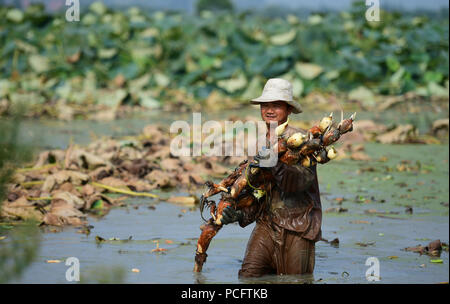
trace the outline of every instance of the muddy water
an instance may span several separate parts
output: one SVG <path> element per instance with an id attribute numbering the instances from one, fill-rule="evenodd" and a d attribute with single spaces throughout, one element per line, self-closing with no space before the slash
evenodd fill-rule
<path id="1" fill-rule="evenodd" d="M 369 266 L 364 265 L 368 257 L 375 257 L 379 260 L 381 283 L 434 283 L 449 281 L 449 264 L 448 251 L 441 254 L 442 264 L 431 263 L 429 256 L 403 251 L 405 247 L 424 245 L 435 239 L 448 243 L 449 239 L 448 189 L 449 175 L 449 145 L 384 145 L 369 143 L 364 146 L 372 161 L 368 162 L 357 162 L 346 159 L 332 162 L 318 168 L 323 209 L 343 207 L 347 212 L 323 212 L 323 238 L 330 240 L 338 237 L 340 246 L 336 247 L 322 241 L 316 244 L 316 266 L 313 276 L 270 276 L 252 280 L 240 280 L 237 275 L 253 225 L 243 229 L 236 225 L 229 225 L 219 232 L 210 247 L 208 260 L 201 275 L 192 273 L 194 251 L 201 221 L 198 211 L 181 206 L 157 202 L 152 199 L 130 198 L 128 207 L 116 208 L 100 219 L 90 217 L 89 221 L 94 227 L 89 235 L 79 234 L 75 228 L 66 228 L 59 233 L 43 232 L 40 250 L 34 262 L 16 282 L 31 283 L 66 283 L 65 274 L 68 267 L 63 263 L 67 257 L 79 258 L 82 279 L 86 282 L 166 283 L 252 283 L 256 282 L 325 283 L 369 283 L 364 276 Z M 22 140 L 41 148 L 65 148 L 71 136 L 76 143 L 86 144 L 95 136 L 116 136 L 134 134 L 150 122 L 165 122 L 174 120 L 168 114 L 110 123 L 76 122 L 71 123 L 28 121 L 22 127 Z M 409 171 L 397 171 L 396 166 L 404 159 L 410 160 Z M 125 240 L 132 236 L 130 241 L 108 241 L 97 244 L 95 238 L 96 234 L 106 239 L 115 238 Z M 63 261 L 57 264 L 45 263 L 51 258 Z M 168 251 L 151 252 L 158 245 Z M 412 206 L 412 214 L 405 211 Z M 136 267 L 140 272 L 131 272 Z M 184 195 L 175 191 L 174 195 Z M 418 170 L 417 161 L 421 164 Z M 190 119 L 187 113 L 185 119 Z"/>

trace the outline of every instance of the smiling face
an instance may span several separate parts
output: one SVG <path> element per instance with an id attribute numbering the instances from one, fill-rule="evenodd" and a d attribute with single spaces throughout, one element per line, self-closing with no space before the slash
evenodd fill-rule
<path id="1" fill-rule="evenodd" d="M 282 101 L 276 101 L 272 102 L 268 102 L 260 103 L 261 115 L 262 119 L 268 124 L 271 122 L 277 122 L 278 125 L 287 121 L 288 115 L 290 115 L 292 111 L 291 107 L 286 102 Z"/>

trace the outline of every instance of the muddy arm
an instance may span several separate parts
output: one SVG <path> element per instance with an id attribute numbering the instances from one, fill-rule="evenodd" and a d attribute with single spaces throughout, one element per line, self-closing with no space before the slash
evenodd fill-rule
<path id="1" fill-rule="evenodd" d="M 194 272 L 201 272 L 203 265 L 206 261 L 207 256 L 206 252 L 209 246 L 211 241 L 217 233 L 222 227 L 221 225 L 216 225 L 210 220 L 209 222 L 201 226 L 202 232 L 198 240 L 197 244 L 197 248 L 195 257 Z"/>

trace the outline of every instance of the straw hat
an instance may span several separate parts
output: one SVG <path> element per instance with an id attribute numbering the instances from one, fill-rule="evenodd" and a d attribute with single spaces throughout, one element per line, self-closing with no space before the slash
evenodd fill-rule
<path id="1" fill-rule="evenodd" d="M 284 101 L 293 107 L 293 114 L 301 113 L 302 109 L 299 103 L 293 99 L 293 93 L 292 84 L 288 81 L 283 79 L 277 78 L 273 78 L 268 80 L 264 87 L 262 95 L 259 97 L 251 100 L 251 104 L 258 104 L 266 102 Z"/>

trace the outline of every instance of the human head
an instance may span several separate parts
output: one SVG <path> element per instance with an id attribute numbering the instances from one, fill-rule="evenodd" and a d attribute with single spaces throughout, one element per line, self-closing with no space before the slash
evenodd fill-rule
<path id="1" fill-rule="evenodd" d="M 286 120 L 288 115 L 292 113 L 301 113 L 302 111 L 300 104 L 293 99 L 293 95 L 292 84 L 286 80 L 278 78 L 273 78 L 268 80 L 264 87 L 263 92 L 261 96 L 250 101 L 254 104 L 261 104 L 261 114 L 263 119 L 268 123 L 268 121 L 277 121 L 278 123 L 282 123 Z"/>

